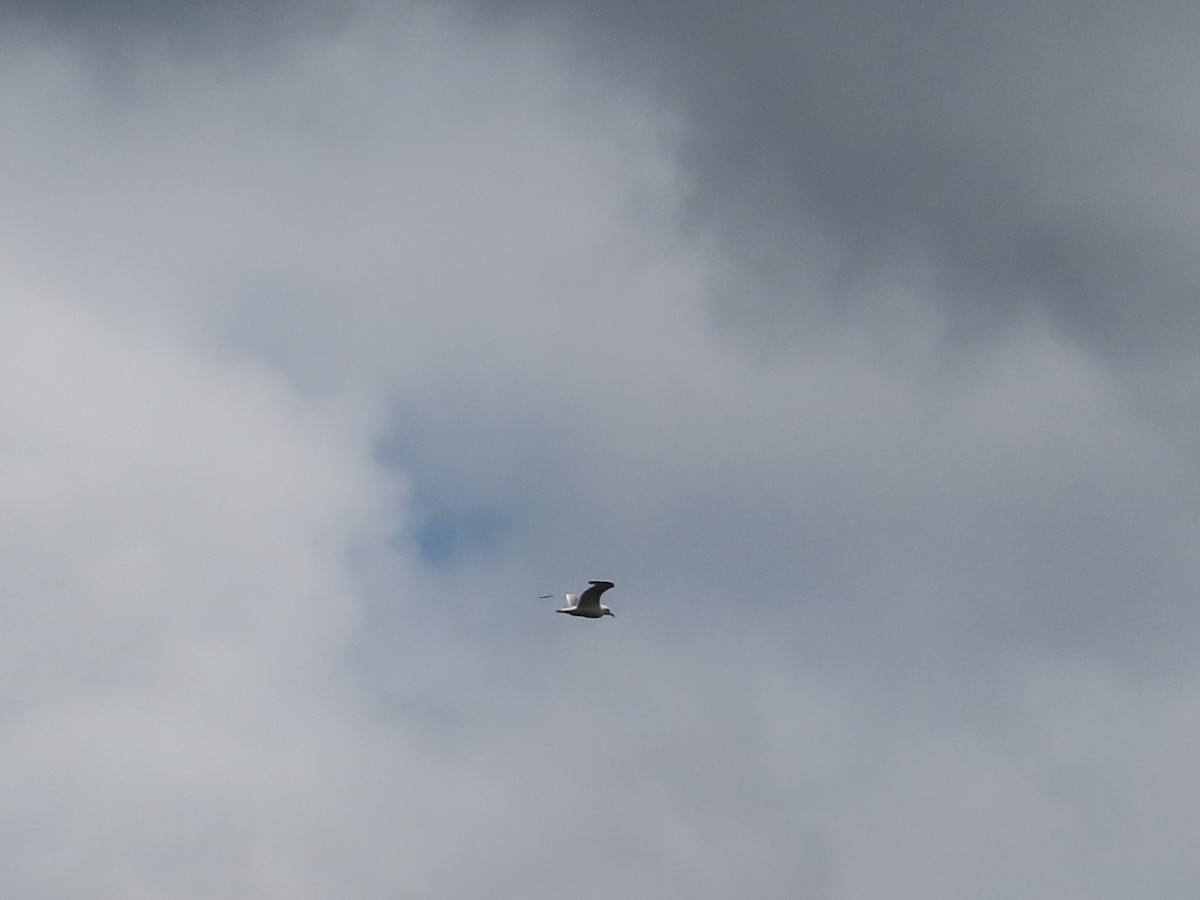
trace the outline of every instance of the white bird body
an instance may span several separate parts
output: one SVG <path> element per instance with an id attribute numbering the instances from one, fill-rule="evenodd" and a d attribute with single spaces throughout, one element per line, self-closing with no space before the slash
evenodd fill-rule
<path id="1" fill-rule="evenodd" d="M 566 594 L 567 607 L 555 611 L 573 616 L 597 619 L 606 616 L 615 616 L 614 612 L 606 606 L 600 603 L 600 595 L 615 585 L 611 582 L 601 581 L 589 581 L 589 587 L 580 595 Z"/>

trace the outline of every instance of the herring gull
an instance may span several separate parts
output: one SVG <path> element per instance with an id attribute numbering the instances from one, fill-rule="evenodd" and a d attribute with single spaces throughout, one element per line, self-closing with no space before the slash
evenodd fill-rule
<path id="1" fill-rule="evenodd" d="M 600 598 L 603 593 L 614 586 L 613 582 L 603 581 L 589 581 L 589 587 L 580 595 L 566 594 L 567 607 L 555 611 L 573 616 L 597 619 L 606 616 L 615 616 L 612 610 L 600 603 Z M 554 595 L 546 595 L 543 599 Z"/>

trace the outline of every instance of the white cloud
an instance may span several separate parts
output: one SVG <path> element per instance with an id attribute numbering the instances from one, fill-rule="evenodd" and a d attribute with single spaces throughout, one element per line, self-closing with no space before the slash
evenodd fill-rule
<path id="1" fill-rule="evenodd" d="M 322 784 L 363 751 L 337 731 L 361 727 L 346 702 L 342 659 L 361 613 L 349 552 L 378 553 L 397 497 L 395 480 L 373 463 L 367 434 L 340 412 L 306 401 L 264 367 L 205 356 L 175 336 L 150 329 L 117 328 L 98 312 L 45 298 L 7 303 L 2 316 L 4 451 L 0 483 L 5 511 L 3 628 L 5 833 L 20 863 L 6 874 L 8 889 L 17 893 L 104 896 L 218 896 L 252 891 L 275 853 L 289 869 L 302 864 Z M 262 896 L 286 895 L 264 886 Z"/>

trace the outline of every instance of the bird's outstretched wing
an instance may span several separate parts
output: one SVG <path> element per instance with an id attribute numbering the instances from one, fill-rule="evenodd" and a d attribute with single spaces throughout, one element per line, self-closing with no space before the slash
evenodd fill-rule
<path id="1" fill-rule="evenodd" d="M 590 581 L 588 589 L 585 589 L 579 598 L 577 606 L 580 610 L 587 609 L 598 610 L 600 605 L 600 598 L 603 593 L 614 586 L 613 582 L 601 581 Z"/>

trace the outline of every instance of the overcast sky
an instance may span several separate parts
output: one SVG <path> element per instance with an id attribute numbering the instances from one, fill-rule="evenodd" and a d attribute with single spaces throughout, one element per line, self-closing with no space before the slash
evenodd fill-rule
<path id="1" fill-rule="evenodd" d="M 696 4 L 665 0 L 168 4 L 64 1 L 0 4 L 0 838 L 0 893 L 10 897 L 184 900 L 721 898 L 1087 900 L 1193 897 L 1200 880 L 1200 480 L 1200 262 L 1200 12 L 1193 4 L 778 2 Z M 612 579 L 615 620 L 570 620 L 537 595 L 580 590 L 589 579 Z"/>

